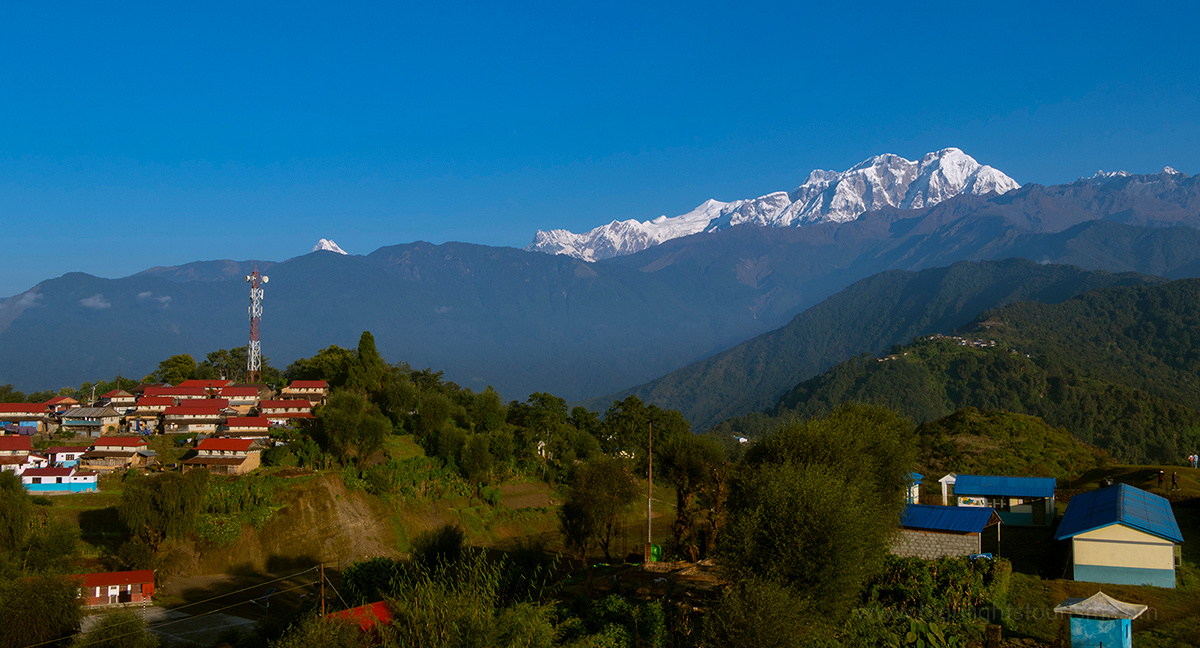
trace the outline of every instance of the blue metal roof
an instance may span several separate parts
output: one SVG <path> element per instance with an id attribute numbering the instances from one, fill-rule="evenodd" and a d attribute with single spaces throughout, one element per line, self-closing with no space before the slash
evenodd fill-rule
<path id="1" fill-rule="evenodd" d="M 958 474 L 954 486 L 954 495 L 973 496 L 1000 496 L 1026 498 L 1050 498 L 1054 496 L 1057 481 L 1053 478 L 988 476 L 968 475 Z"/>
<path id="2" fill-rule="evenodd" d="M 1169 502 L 1164 498 L 1126 484 L 1118 484 L 1078 495 L 1072 498 L 1056 532 L 1056 539 L 1066 539 L 1085 532 L 1118 523 L 1176 542 L 1182 542 L 1183 538 Z"/>
<path id="3" fill-rule="evenodd" d="M 999 523 L 999 517 L 992 508 L 980 507 L 963 507 L 909 504 L 906 508 L 901 520 L 901 526 L 906 528 L 964 533 L 980 533 L 994 522 Z"/>

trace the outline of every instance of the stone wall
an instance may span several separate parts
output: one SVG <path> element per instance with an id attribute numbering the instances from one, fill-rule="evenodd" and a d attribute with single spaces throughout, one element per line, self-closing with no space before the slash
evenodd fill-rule
<path id="1" fill-rule="evenodd" d="M 945 556 L 953 557 L 971 555 L 980 552 L 980 536 L 976 534 L 963 534 L 941 533 L 906 529 L 902 529 L 900 534 L 893 543 L 892 553 L 901 557 L 915 557 L 925 559 L 933 559 Z"/>

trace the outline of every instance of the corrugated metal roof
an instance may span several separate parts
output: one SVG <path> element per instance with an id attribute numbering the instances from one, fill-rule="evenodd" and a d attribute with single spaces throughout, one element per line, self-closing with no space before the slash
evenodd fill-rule
<path id="1" fill-rule="evenodd" d="M 1065 539 L 1088 531 L 1118 523 L 1176 542 L 1182 542 L 1183 538 L 1169 502 L 1164 498 L 1126 484 L 1119 484 L 1080 494 L 1072 498 L 1056 533 L 1056 539 Z"/>
<path id="2" fill-rule="evenodd" d="M 1041 497 L 1048 498 L 1054 496 L 1056 482 L 1054 478 L 987 476 L 958 474 L 953 488 L 956 495 L 973 496 L 1001 496 L 1030 498 Z"/>
<path id="3" fill-rule="evenodd" d="M 992 524 L 1001 521 L 992 508 L 979 507 L 963 507 L 909 504 L 906 508 L 901 521 L 901 526 L 905 528 L 963 533 L 979 533 Z"/>

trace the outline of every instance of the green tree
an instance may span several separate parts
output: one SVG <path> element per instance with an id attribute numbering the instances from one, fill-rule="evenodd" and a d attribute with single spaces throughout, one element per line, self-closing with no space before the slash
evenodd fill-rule
<path id="1" fill-rule="evenodd" d="M 799 598 L 787 587 L 775 582 L 749 578 L 737 582 L 724 590 L 720 598 L 705 615 L 702 628 L 704 646 L 727 648 L 785 648 L 805 645 L 805 632 L 812 624 L 812 620 L 806 617 L 807 602 Z"/>
<path id="2" fill-rule="evenodd" d="M 331 393 L 327 404 L 321 408 L 317 415 L 316 439 L 325 451 L 336 456 L 345 463 L 352 450 L 356 452 L 360 464 L 366 461 L 381 448 L 391 430 L 391 425 L 375 406 L 369 402 L 361 392 L 339 389 Z"/>
<path id="3" fill-rule="evenodd" d="M 71 648 L 157 648 L 160 644 L 158 638 L 146 629 L 145 622 L 137 613 L 127 608 L 107 613 L 84 634 L 77 635 L 71 643 Z"/>
<path id="4" fill-rule="evenodd" d="M 321 350 L 310 358 L 302 358 L 298 359 L 288 366 L 283 375 L 289 380 L 326 380 L 331 388 L 345 386 L 347 380 L 350 367 L 354 359 L 354 352 L 336 345 L 332 345 Z"/>
<path id="5" fill-rule="evenodd" d="M 707 506 L 711 510 L 718 502 L 717 492 L 721 489 L 725 471 L 725 454 L 720 445 L 711 438 L 685 434 L 670 439 L 661 450 L 662 475 L 676 488 L 676 518 L 672 528 L 674 547 L 681 553 L 686 552 L 692 562 L 698 559 L 698 548 L 695 543 L 694 528 L 702 509 Z"/>
<path id="6" fill-rule="evenodd" d="M 346 388 L 356 390 L 372 396 L 382 390 L 384 378 L 388 372 L 388 365 L 378 353 L 373 335 L 369 331 L 365 331 L 361 334 L 355 357 L 349 367 Z"/>
<path id="7" fill-rule="evenodd" d="M 77 633 L 83 616 L 78 597 L 78 581 L 71 577 L 32 577 L 0 582 L 0 641 L 0 648 L 15 648 L 46 643 L 65 638 Z"/>
<path id="8" fill-rule="evenodd" d="M 12 553 L 23 547 L 29 534 L 32 520 L 32 505 L 28 493 L 23 486 L 19 477 L 11 471 L 0 471 L 0 553 Z"/>
<path id="9" fill-rule="evenodd" d="M 193 470 L 183 474 L 168 472 L 153 476 L 144 476 L 134 470 L 126 474 L 118 509 L 119 516 L 135 535 L 143 539 L 155 550 L 165 538 L 182 537 L 194 531 L 198 516 L 205 506 L 209 483 L 209 473 L 204 470 Z"/>
<path id="10" fill-rule="evenodd" d="M 629 471 L 625 462 L 615 458 L 603 456 L 581 464 L 577 469 L 566 498 L 560 510 L 560 529 L 566 542 L 573 548 L 580 559 L 586 562 L 587 549 L 592 546 L 597 546 L 602 550 L 606 558 L 611 560 L 611 541 L 632 505 L 636 501 L 639 490 L 637 482 Z"/>
<path id="11" fill-rule="evenodd" d="M 728 519 L 718 551 L 724 565 L 734 578 L 760 577 L 782 584 L 831 614 L 843 613 L 858 596 L 866 580 L 880 569 L 905 504 L 905 490 L 915 460 L 912 425 L 886 409 L 849 404 L 834 411 L 828 418 L 789 425 L 755 444 L 733 475 L 729 489 Z"/>
<path id="12" fill-rule="evenodd" d="M 189 354 L 178 354 L 160 362 L 157 370 L 148 377 L 152 382 L 163 382 L 176 385 L 194 377 L 197 367 L 195 360 Z"/>

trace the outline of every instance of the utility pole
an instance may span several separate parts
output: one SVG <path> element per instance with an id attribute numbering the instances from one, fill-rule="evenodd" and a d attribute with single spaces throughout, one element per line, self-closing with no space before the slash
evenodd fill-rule
<path id="1" fill-rule="evenodd" d="M 652 554 L 652 455 L 652 423 L 650 423 L 648 430 L 648 478 L 647 501 L 647 531 L 646 542 L 644 552 L 644 562 L 647 563 L 651 562 Z"/>

